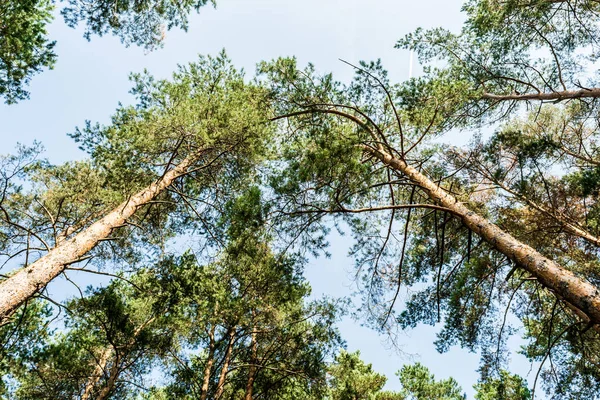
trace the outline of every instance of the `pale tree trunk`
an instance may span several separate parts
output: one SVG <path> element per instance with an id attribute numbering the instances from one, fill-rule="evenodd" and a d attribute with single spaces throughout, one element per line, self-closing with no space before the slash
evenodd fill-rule
<path id="1" fill-rule="evenodd" d="M 244 400 L 252 400 L 253 388 L 253 384 L 256 376 L 257 368 L 257 355 L 258 351 L 257 336 L 256 328 L 254 325 L 251 335 L 251 357 L 249 370 L 248 375 Z"/>
<path id="2" fill-rule="evenodd" d="M 186 158 L 178 165 L 166 173 L 157 181 L 132 196 L 126 201 L 119 205 L 99 220 L 69 240 L 64 240 L 44 256 L 0 283 L 0 325 L 2 325 L 19 306 L 38 292 L 45 288 L 48 283 L 64 271 L 66 265 L 76 262 L 100 242 L 111 234 L 112 230 L 123 225 L 139 208 L 152 200 L 167 188 L 179 177 L 185 174 L 198 158 L 199 153 L 195 156 Z"/>
<path id="3" fill-rule="evenodd" d="M 82 395 L 80 400 L 89 400 L 95 385 L 97 384 L 104 373 L 108 364 L 109 358 L 113 355 L 114 351 L 112 347 L 107 347 L 103 352 L 95 367 L 92 375 L 87 381 Z M 118 361 L 119 357 L 115 357 L 115 361 L 109 373 L 109 377 L 106 385 L 101 389 L 100 393 L 105 397 L 109 394 L 113 387 L 119 374 L 118 365 Z M 125 347 L 125 351 L 135 344 L 136 339 L 142 330 L 154 321 L 157 317 L 153 317 L 148 320 L 137 327 L 130 343 Z"/>
<path id="4" fill-rule="evenodd" d="M 111 367 L 110 374 L 108 380 L 106 384 L 100 391 L 98 395 L 95 400 L 103 400 L 107 399 L 110 393 L 113 389 L 118 378 L 120 374 L 119 367 L 120 358 L 117 354 Z"/>
<path id="5" fill-rule="evenodd" d="M 208 391 L 212 369 L 213 363 L 214 363 L 215 343 L 214 336 L 216 324 L 213 324 L 210 330 L 209 335 L 209 351 L 207 360 L 204 372 L 203 382 L 201 390 L 201 400 L 206 400 L 208 396 Z"/>
<path id="6" fill-rule="evenodd" d="M 521 242 L 486 219 L 467 208 L 454 197 L 416 169 L 400 159 L 394 157 L 381 149 L 377 149 L 367 146 L 362 146 L 363 150 L 380 160 L 384 164 L 401 173 L 426 192 L 430 199 L 461 219 L 467 228 L 480 236 L 488 243 L 534 277 L 545 287 L 579 311 L 576 314 L 594 324 L 600 324 L 600 293 L 598 288 L 544 256 L 531 247 Z"/>
<path id="7" fill-rule="evenodd" d="M 600 97 L 600 88 L 589 88 L 591 89 L 568 90 L 542 93 L 508 94 L 502 94 L 484 93 L 482 96 L 483 99 L 500 101 L 515 100 L 547 101 L 552 100 L 558 101 L 571 99 L 588 98 L 595 98 Z"/>
<path id="8" fill-rule="evenodd" d="M 104 373 L 107 364 L 112 354 L 112 348 L 110 347 L 105 348 L 97 362 L 92 375 L 87 381 L 82 395 L 80 400 L 88 400 L 92 394 L 93 389 L 100 379 Z"/>
<path id="9" fill-rule="evenodd" d="M 224 359 L 218 382 L 217 389 L 215 395 L 215 399 L 219 400 L 223 393 L 225 384 L 226 377 L 228 373 L 231 356 L 235 339 L 235 328 L 229 332 L 229 340 Z"/>

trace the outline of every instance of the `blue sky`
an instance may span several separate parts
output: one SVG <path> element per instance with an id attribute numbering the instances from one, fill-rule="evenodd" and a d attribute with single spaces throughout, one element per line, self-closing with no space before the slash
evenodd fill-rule
<path id="1" fill-rule="evenodd" d="M 30 144 L 35 140 L 41 141 L 47 150 L 45 155 L 54 163 L 85 157 L 66 134 L 87 121 L 106 123 L 119 102 L 130 103 L 128 73 L 141 71 L 145 68 L 158 77 L 168 77 L 178 64 L 184 64 L 195 59 L 198 54 L 215 54 L 224 48 L 237 66 L 242 67 L 251 75 L 257 62 L 283 56 L 297 56 L 300 66 L 312 61 L 321 72 L 333 71 L 338 79 L 349 81 L 353 70 L 337 59 L 341 58 L 353 62 L 381 58 L 393 82 L 408 78 L 409 52 L 393 49 L 395 41 L 418 27 L 442 26 L 453 31 L 459 30 L 463 17 L 460 12 L 461 0 L 421 0 L 417 2 L 404 0 L 315 0 L 293 1 L 259 0 L 219 0 L 217 10 L 205 6 L 198 15 L 191 18 L 189 32 L 173 31 L 167 33 L 164 48 L 148 54 L 136 47 L 125 48 L 115 37 L 93 37 L 89 43 L 82 36 L 82 30 L 69 29 L 59 17 L 50 27 L 50 36 L 57 41 L 58 62 L 54 70 L 44 72 L 33 79 L 30 87 L 31 99 L 15 105 L 0 105 L 0 153 L 12 152 L 16 143 Z M 441 355 L 434 350 L 435 328 L 419 327 L 400 336 L 402 353 L 392 349 L 384 338 L 347 317 L 339 325 L 350 351 L 360 349 L 364 360 L 389 377 L 387 388 L 395 390 L 399 386 L 394 374 L 403 364 L 420 361 L 429 367 L 438 378 L 455 377 L 471 398 L 473 392 L 471 387 L 477 380 L 478 356 L 457 348 Z M 346 256 L 349 245 L 346 239 L 334 235 L 331 239 L 332 258 L 313 260 L 306 271 L 315 295 L 344 296 L 352 291 L 352 260 Z M 526 376 L 530 366 L 521 358 L 516 357 L 511 370 Z"/>

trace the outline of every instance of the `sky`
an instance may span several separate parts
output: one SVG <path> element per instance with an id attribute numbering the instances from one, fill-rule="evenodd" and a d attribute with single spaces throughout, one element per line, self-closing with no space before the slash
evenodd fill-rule
<path id="1" fill-rule="evenodd" d="M 45 155 L 53 164 L 86 157 L 67 135 L 87 120 L 107 124 L 118 103 L 131 104 L 129 73 L 147 70 L 158 78 L 167 78 L 180 65 L 195 60 L 199 54 L 215 54 L 224 49 L 237 67 L 243 67 L 251 77 L 258 62 L 284 56 L 296 56 L 301 67 L 311 61 L 319 72 L 333 72 L 337 79 L 347 81 L 352 77 L 353 69 L 338 60 L 343 59 L 353 63 L 380 58 L 387 69 L 392 83 L 408 79 L 410 57 L 407 51 L 394 49 L 395 41 L 419 27 L 428 28 L 441 26 L 452 31 L 458 31 L 464 18 L 460 11 L 462 0 L 305 0 L 301 1 L 251 0 L 218 0 L 217 10 L 207 6 L 191 18 L 188 32 L 171 31 L 166 34 L 163 48 L 150 53 L 136 47 L 125 48 L 115 37 L 95 37 L 89 42 L 83 38 L 83 29 L 69 29 L 59 17 L 49 28 L 49 36 L 57 42 L 58 61 L 54 69 L 35 76 L 29 87 L 31 98 L 16 105 L 0 105 L 0 154 L 12 153 L 17 143 L 30 144 L 35 140 L 40 141 L 46 149 Z M 473 394 L 472 386 L 477 380 L 478 355 L 454 347 L 446 354 L 436 353 L 434 346 L 436 328 L 421 326 L 402 334 L 400 351 L 391 348 L 386 339 L 348 317 L 341 321 L 339 327 L 350 351 L 360 350 L 363 359 L 389 378 L 387 388 L 391 390 L 400 388 L 394 373 L 405 364 L 420 360 L 439 378 L 455 377 L 471 399 Z M 305 273 L 313 288 L 313 295 L 345 296 L 353 292 L 352 279 L 353 262 L 347 255 L 350 242 L 344 237 L 334 235 L 330 238 L 332 258 L 312 260 Z M 514 356 L 511 371 L 527 377 L 530 366 L 522 357 Z M 468 140 L 468 133 L 461 133 L 454 140 Z M 421 71 L 415 59 L 413 75 Z M 510 341 L 513 348 L 518 347 L 518 341 Z"/>

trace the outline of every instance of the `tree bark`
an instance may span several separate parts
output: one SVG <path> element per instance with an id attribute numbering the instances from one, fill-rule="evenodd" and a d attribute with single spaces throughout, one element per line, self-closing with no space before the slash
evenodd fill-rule
<path id="1" fill-rule="evenodd" d="M 104 373 L 107 364 L 112 354 L 112 348 L 107 346 L 102 353 L 100 358 L 97 362 L 91 377 L 87 381 L 82 395 L 80 400 L 88 400 L 92 394 L 93 389 L 100 379 Z"/>
<path id="2" fill-rule="evenodd" d="M 591 89 L 570 90 L 551 92 L 516 94 L 501 95 L 503 94 L 483 93 L 482 99 L 502 101 L 513 100 L 537 100 L 541 101 L 548 100 L 556 100 L 558 101 L 570 99 L 585 98 L 595 98 L 600 97 L 600 88 L 589 88 Z"/>
<path id="3" fill-rule="evenodd" d="M 114 229 L 121 226 L 142 206 L 148 203 L 167 188 L 179 177 L 185 174 L 188 170 L 199 158 L 200 152 L 195 155 L 186 158 L 178 165 L 166 173 L 158 180 L 134 195 L 87 228 L 72 238 L 62 242 L 41 258 L 0 283 L 0 326 L 5 322 L 16 309 L 28 299 L 46 287 L 47 284 L 64 271 L 65 266 L 74 263 L 93 248 L 102 240 L 107 238 Z"/>
<path id="4" fill-rule="evenodd" d="M 488 243 L 537 279 L 540 283 L 586 315 L 592 324 L 600 324 L 600 293 L 598 288 L 544 256 L 531 247 L 521 242 L 486 219 L 467 208 L 454 197 L 417 170 L 402 160 L 394 157 L 381 149 L 375 149 L 369 146 L 362 145 L 363 150 L 380 160 L 384 164 L 400 172 L 425 191 L 432 201 L 448 209 L 462 220 L 466 227 L 480 236 Z"/>
<path id="5" fill-rule="evenodd" d="M 251 357 L 249 370 L 248 375 L 244 400 L 252 400 L 253 389 L 253 385 L 255 378 L 257 370 L 257 342 L 257 333 L 254 327 L 251 336 Z"/>
<path id="6" fill-rule="evenodd" d="M 92 394 L 93 388 L 97 384 L 104 373 L 105 372 L 108 361 L 114 352 L 113 347 L 106 347 L 97 363 L 92 375 L 85 384 L 84 392 L 81 397 L 81 400 L 88 400 Z M 115 357 L 115 363 L 111 369 L 107 384 L 102 389 L 100 393 L 105 393 L 105 397 L 114 386 L 119 373 L 117 361 L 119 357 Z M 157 317 L 152 317 L 139 326 L 138 326 L 134 332 L 132 340 L 124 349 L 125 352 L 130 349 L 135 343 L 137 338 L 143 329 L 153 322 Z"/>
<path id="7" fill-rule="evenodd" d="M 217 388 L 215 395 L 216 400 L 220 399 L 224 391 L 225 380 L 228 373 L 231 356 L 235 339 L 235 328 L 229 332 L 229 340 L 224 359 L 223 364 L 219 377 Z"/>
<path id="8" fill-rule="evenodd" d="M 120 357 L 116 354 L 113 364 L 111 368 L 110 373 L 108 380 L 106 384 L 100 391 L 98 395 L 95 400 L 105 400 L 113 389 L 118 378 L 120 373 L 119 369 Z"/>
<path id="9" fill-rule="evenodd" d="M 201 389 L 201 400 L 206 400 L 208 396 L 208 391 L 212 369 L 214 361 L 215 345 L 214 334 L 216 325 L 214 323 L 210 329 L 209 336 L 209 351 L 206 364 L 204 371 L 203 383 Z"/>

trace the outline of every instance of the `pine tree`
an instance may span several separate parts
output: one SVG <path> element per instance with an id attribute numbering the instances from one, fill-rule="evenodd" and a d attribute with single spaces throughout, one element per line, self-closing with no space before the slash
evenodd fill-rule
<path id="1" fill-rule="evenodd" d="M 108 257 L 114 257 L 115 247 L 130 250 L 149 243 L 159 245 L 177 232 L 192 231 L 199 226 L 207 229 L 212 212 L 219 209 L 217 203 L 228 199 L 219 195 L 219 190 L 233 191 L 237 183 L 250 176 L 254 163 L 262 157 L 265 142 L 271 130 L 265 122 L 268 104 L 264 90 L 243 80 L 243 75 L 234 69 L 225 54 L 215 58 L 207 57 L 180 69 L 171 81 L 157 81 L 148 75 L 134 76 L 139 102 L 137 106 L 119 108 L 110 126 L 90 125 L 72 135 L 91 156 L 91 160 L 59 166 L 36 163 L 36 169 L 31 166 L 35 157 L 30 150 L 15 159 L 9 158 L 6 162 L 13 167 L 12 173 L 3 173 L 4 194 L 0 204 L 2 211 L 1 229 L 6 239 L 2 245 L 8 261 L 20 255 L 16 266 L 24 266 L 0 282 L 0 322 L 4 324 L 21 304 L 44 289 L 46 285 L 68 267 L 89 257 L 92 249 L 101 260 L 103 242 L 112 241 Z M 32 182 L 41 182 L 27 191 L 14 179 L 27 178 L 28 172 Z M 198 204 L 202 207 L 209 205 L 204 213 Z"/>

